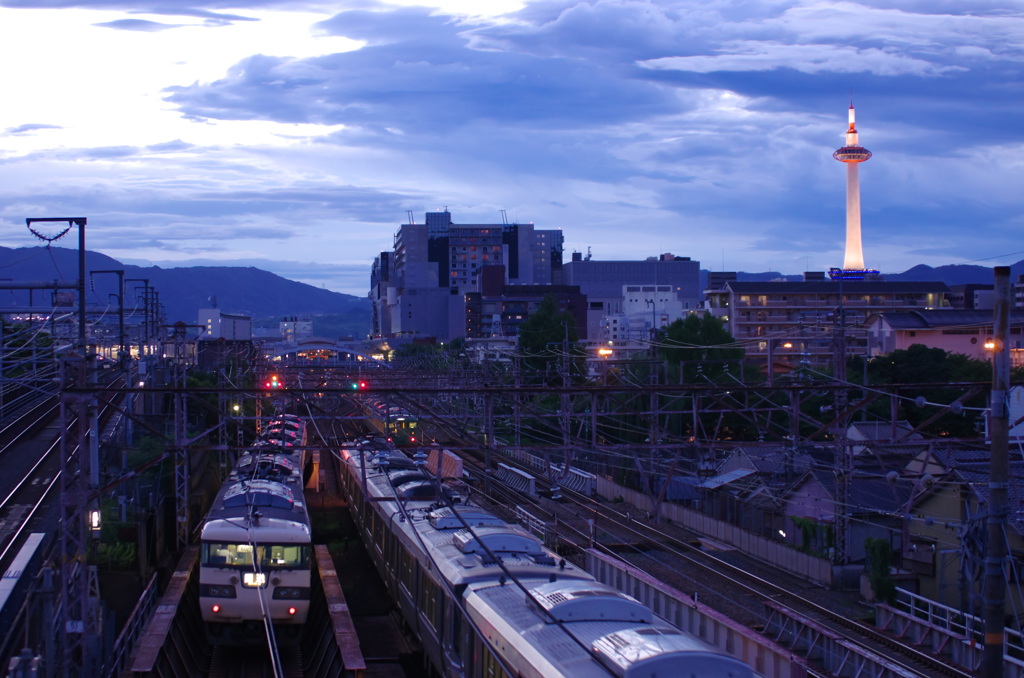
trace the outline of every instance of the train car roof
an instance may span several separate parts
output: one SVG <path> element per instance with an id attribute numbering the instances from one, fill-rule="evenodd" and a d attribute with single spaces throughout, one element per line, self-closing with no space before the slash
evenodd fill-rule
<path id="1" fill-rule="evenodd" d="M 253 525 L 267 524 L 268 521 L 286 521 L 296 525 L 305 525 L 308 532 L 309 518 L 301 488 L 293 488 L 283 483 L 270 480 L 245 480 L 226 483 L 218 493 L 206 518 L 207 523 L 217 520 L 236 522 L 243 530 Z"/>
<path id="2" fill-rule="evenodd" d="M 272 480 L 298 476 L 300 470 L 294 454 L 268 450 L 264 451 L 253 450 L 247 452 L 240 456 L 233 469 L 231 479 L 236 480 L 256 478 Z"/>
<path id="3" fill-rule="evenodd" d="M 311 533 L 308 524 L 301 521 L 271 517 L 262 517 L 257 525 L 233 516 L 232 518 L 209 519 L 204 523 L 201 533 L 201 541 L 210 542 L 245 543 L 251 541 L 257 544 L 304 544 L 311 543 Z"/>
<path id="4" fill-rule="evenodd" d="M 483 582 L 469 585 L 466 597 L 467 611 L 477 622 L 487 619 L 508 642 L 501 650 L 510 662 L 527 662 L 545 676 L 567 676 L 574 678 L 607 677 L 609 672 L 618 678 L 635 678 L 657 675 L 707 675 L 752 678 L 754 674 L 749 666 L 657 618 L 643 604 L 601 583 L 557 580 L 553 582 L 523 582 L 527 591 L 507 583 Z"/>
<path id="5" fill-rule="evenodd" d="M 297 502 L 294 492 L 286 485 L 277 481 L 258 479 L 254 480 L 244 480 L 226 485 L 220 497 L 220 504 L 226 508 L 230 508 L 250 506 L 286 509 L 291 509 Z"/>
<path id="6" fill-rule="evenodd" d="M 593 580 L 591 575 L 567 563 L 545 547 L 531 534 L 519 526 L 506 523 L 483 508 L 459 504 L 444 509 L 438 506 L 436 483 L 430 475 L 423 474 L 423 480 L 413 480 L 394 488 L 389 477 L 408 472 L 390 470 L 383 472 L 374 463 L 368 463 L 366 469 L 366 489 L 377 510 L 390 518 L 393 530 L 418 554 L 423 564 L 433 563 L 443 578 L 454 585 L 499 577 L 507 570 L 514 577 L 545 578 L 552 576 Z M 361 451 L 355 451 L 347 460 L 358 479 Z M 456 515 L 465 513 L 466 525 Z"/>

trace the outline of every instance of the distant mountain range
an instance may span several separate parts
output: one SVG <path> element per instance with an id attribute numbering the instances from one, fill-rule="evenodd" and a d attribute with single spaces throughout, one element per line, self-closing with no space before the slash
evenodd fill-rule
<path id="1" fill-rule="evenodd" d="M 371 307 L 367 298 L 334 292 L 303 283 L 293 281 L 254 267 L 213 266 L 168 268 L 126 265 L 101 253 L 87 252 L 86 271 L 123 270 L 126 283 L 125 307 L 131 307 L 140 299 L 144 280 L 157 291 L 168 322 L 197 323 L 199 309 L 215 306 L 224 312 L 251 316 L 257 326 L 273 326 L 284 317 L 295 316 L 313 319 L 315 335 L 328 337 L 347 336 L 364 337 L 371 331 Z M 54 247 L 10 248 L 0 247 L 0 280 L 7 285 L 17 282 L 75 282 L 78 278 L 78 250 Z M 109 296 L 117 293 L 117 275 L 110 273 L 87 273 L 87 304 L 92 307 L 116 304 Z M 0 290 L 0 307 L 7 311 L 28 307 L 30 294 L 26 291 Z M 31 293 L 33 304 L 37 308 L 49 305 L 53 294 L 48 290 L 37 290 Z"/>
<path id="2" fill-rule="evenodd" d="M 932 267 L 925 265 L 917 265 L 902 273 L 883 273 L 884 280 L 911 282 L 943 282 L 948 285 L 975 284 L 993 284 L 994 279 L 993 267 L 973 265 L 948 265 L 937 267 Z M 738 272 L 737 279 L 741 281 L 769 281 L 774 280 L 801 281 L 804 274 L 785 274 L 774 272 L 752 273 Z M 1011 265 L 1011 280 L 1016 281 L 1018 275 L 1024 274 L 1024 260 Z M 706 275 L 706 271 L 702 271 L 702 276 Z"/>
<path id="3" fill-rule="evenodd" d="M 209 266 L 170 268 L 125 265 L 103 254 L 88 251 L 85 266 L 89 272 L 123 270 L 127 282 L 126 307 L 130 307 L 139 299 L 144 280 L 157 291 L 168 322 L 197 323 L 199 309 L 215 306 L 225 312 L 251 316 L 256 326 L 271 327 L 285 317 L 296 316 L 313 320 L 315 335 L 329 337 L 346 336 L 363 337 L 371 332 L 371 308 L 368 298 L 333 292 L 284 278 L 254 267 Z M 78 250 L 54 247 L 10 248 L 0 247 L 0 281 L 9 286 L 18 283 L 63 281 L 73 283 L 78 277 Z M 902 273 L 884 275 L 885 279 L 896 281 L 944 282 L 949 285 L 993 283 L 993 268 L 974 265 L 952 265 L 937 267 L 918 265 Z M 109 306 L 116 291 L 117 275 L 110 273 L 90 273 L 87 277 L 87 301 L 90 306 Z M 0 308 L 7 312 L 30 307 L 30 294 L 27 290 L 0 290 Z M 802 280 L 802 274 L 785 274 L 769 271 L 760 273 L 737 272 L 740 281 Z M 41 308 L 51 304 L 52 294 L 50 290 L 31 291 L 32 306 Z M 1011 280 L 1024 273 L 1024 260 L 1011 266 Z M 707 271 L 701 271 L 702 290 L 706 287 Z"/>

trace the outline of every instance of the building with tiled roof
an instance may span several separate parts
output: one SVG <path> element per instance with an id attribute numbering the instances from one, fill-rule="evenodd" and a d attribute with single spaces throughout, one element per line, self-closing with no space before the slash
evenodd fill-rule
<path id="1" fill-rule="evenodd" d="M 986 553 L 988 508 L 990 501 L 989 451 L 985 449 L 965 450 L 930 451 L 926 459 L 914 460 L 918 468 L 914 494 L 907 513 L 901 554 L 903 567 L 917 575 L 918 593 L 940 603 L 977 615 L 983 614 L 981 582 L 983 577 Z M 1006 567 L 1010 579 L 1007 593 L 1008 609 L 1021 610 L 1024 602 L 1020 589 L 1020 563 L 1024 562 L 1024 461 L 1013 461 L 1007 482 L 1007 516 L 1004 536 L 1007 550 Z"/>
<path id="2" fill-rule="evenodd" d="M 949 353 L 959 353 L 976 359 L 987 360 L 992 355 L 985 345 L 993 336 L 994 315 L 992 310 L 941 309 L 921 309 L 919 310 L 881 311 L 873 314 L 866 319 L 865 324 L 868 337 L 868 349 L 871 356 L 885 355 L 897 350 L 905 350 L 915 344 L 941 349 Z M 1011 364 L 1015 366 L 1024 364 L 1024 310 L 1011 310 L 1009 315 Z"/>

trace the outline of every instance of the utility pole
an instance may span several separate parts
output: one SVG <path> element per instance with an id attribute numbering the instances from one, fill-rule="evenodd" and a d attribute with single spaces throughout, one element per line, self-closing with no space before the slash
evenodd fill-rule
<path id="1" fill-rule="evenodd" d="M 142 358 L 146 356 L 150 338 L 149 313 L 149 299 L 148 292 L 150 288 L 148 279 L 125 279 L 124 283 L 131 282 L 143 282 L 143 336 L 140 344 L 139 357 Z M 140 288 L 136 287 L 136 291 Z"/>
<path id="2" fill-rule="evenodd" d="M 845 411 L 847 405 L 846 378 L 846 336 L 843 279 L 840 275 L 838 282 L 839 290 L 839 303 L 836 315 L 836 328 L 833 356 L 835 379 L 838 384 L 835 394 L 835 441 L 834 450 L 837 471 L 836 498 L 834 505 L 835 537 L 835 562 L 841 565 L 847 564 L 849 560 L 850 517 L 849 512 L 850 483 L 853 475 L 853 465 L 847 440 L 847 425 Z"/>
<path id="3" fill-rule="evenodd" d="M 122 368 L 126 363 L 126 344 L 124 318 L 124 270 L 93 270 L 92 275 L 103 273 L 115 273 L 118 277 L 118 290 L 116 296 L 118 302 L 119 318 L 119 342 L 118 363 Z"/>
<path id="4" fill-rule="evenodd" d="M 991 452 L 989 486 L 989 511 L 987 519 L 987 537 L 983 599 L 984 605 L 985 638 L 980 677 L 985 678 L 1002 678 L 1005 636 L 1005 594 L 1004 561 L 1006 557 L 1005 534 L 1009 473 L 1010 469 L 1008 450 L 1009 418 L 1007 403 L 1010 372 L 1008 342 L 1009 337 L 1010 267 L 996 267 L 994 273 L 995 302 L 993 336 L 993 377 L 989 418 L 989 430 L 991 438 Z"/>
<path id="5" fill-rule="evenodd" d="M 174 353 L 172 369 L 174 390 L 173 402 L 176 511 L 176 545 L 180 550 L 188 545 L 189 531 L 189 505 L 190 461 L 186 447 L 187 425 L 186 400 L 185 393 L 187 361 L 186 350 L 187 330 L 184 324 L 175 326 L 173 331 Z"/>
<path id="6" fill-rule="evenodd" d="M 61 238 L 74 227 L 78 228 L 78 321 L 77 352 L 62 364 L 60 403 L 62 434 L 60 438 L 61 471 L 60 475 L 61 617 L 55 621 L 63 651 L 59 664 L 65 676 L 92 676 L 98 671 L 100 632 L 98 581 L 95 568 L 87 563 L 92 529 L 99 529 L 99 513 L 95 493 L 99 476 L 97 413 L 95 396 L 85 394 L 86 387 L 95 384 L 94 365 L 88 351 L 85 295 L 86 287 L 86 217 L 59 217 L 55 218 L 26 218 L 26 224 L 31 233 L 49 244 Z M 50 236 L 33 226 L 41 223 L 65 223 L 64 229 Z"/>

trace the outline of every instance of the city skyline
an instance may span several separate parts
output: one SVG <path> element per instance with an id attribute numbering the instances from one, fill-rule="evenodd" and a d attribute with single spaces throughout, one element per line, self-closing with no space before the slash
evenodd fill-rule
<path id="1" fill-rule="evenodd" d="M 0 53 L 10 65 L 0 76 L 9 103 L 0 112 L 0 246 L 41 245 L 25 228 L 25 217 L 86 216 L 88 247 L 130 264 L 162 266 L 251 265 L 335 291 L 365 296 L 372 261 L 409 217 L 448 208 L 455 223 L 527 223 L 564 232 L 566 261 L 576 250 L 600 260 L 641 259 L 667 252 L 699 260 L 704 269 L 796 273 L 840 266 L 844 259 L 846 169 L 830 156 L 843 142 L 851 90 L 873 159 L 859 173 L 864 265 L 887 274 L 922 264 L 1010 264 L 1022 258 L 1020 82 L 1024 49 L 1024 3 L 1019 0 L 701 1 L 488 2 L 485 11 L 468 2 L 232 0 L 0 0 Z"/>

